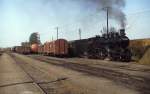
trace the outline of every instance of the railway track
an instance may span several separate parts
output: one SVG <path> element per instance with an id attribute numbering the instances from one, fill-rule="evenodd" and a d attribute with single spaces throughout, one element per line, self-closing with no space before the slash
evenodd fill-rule
<path id="1" fill-rule="evenodd" d="M 35 94 L 45 94 L 39 86 L 39 85 L 35 83 L 31 77 L 23 70 L 22 69 L 22 68 L 17 65 L 13 58 L 10 58 L 12 57 L 5 53 L 0 57 L 0 94 L 24 94 L 28 93 Z"/>
<path id="2" fill-rule="evenodd" d="M 92 93 L 94 92 L 89 90 L 83 89 L 85 88 L 81 86 L 81 87 L 71 82 L 70 82 L 69 78 L 58 74 L 58 76 L 56 72 L 56 75 L 54 71 L 54 74 L 52 70 L 52 72 L 47 69 L 48 68 L 50 67 L 48 67 L 42 66 L 42 63 L 40 67 L 40 65 L 38 65 L 35 61 L 34 64 L 30 63 L 34 61 L 25 61 L 22 59 L 13 54 L 10 54 L 16 62 L 25 72 L 26 73 L 32 78 L 33 82 L 39 86 L 43 91 L 46 94 L 99 94 L 97 93 Z"/>
<path id="3" fill-rule="evenodd" d="M 32 79 L 33 82 L 32 83 L 36 84 L 44 92 L 44 94 L 49 94 L 46 92 L 46 90 L 43 89 L 43 87 L 40 86 L 40 83 L 36 81 L 36 79 L 25 69 L 25 63 L 23 63 L 24 62 L 16 58 L 18 58 L 11 54 L 10 55 L 14 60 L 18 66 L 19 65 L 23 70 Z M 22 62 L 22 63 L 21 62 Z"/>
<path id="4" fill-rule="evenodd" d="M 27 75 L 31 78 L 33 82 L 32 83 L 36 84 L 44 93 L 45 94 L 59 94 L 59 93 L 58 93 L 54 90 L 52 89 L 54 88 L 49 88 L 50 84 L 63 81 L 67 79 L 68 78 L 62 78 L 64 77 L 55 79 L 49 79 L 47 75 L 42 75 L 45 74 L 42 70 L 39 69 L 28 64 L 22 60 L 11 54 L 10 54 L 13 58 L 17 64 L 18 65 L 23 69 L 26 74 L 27 72 Z M 60 94 L 64 94 L 65 93 L 61 93 Z"/>
<path id="5" fill-rule="evenodd" d="M 100 60 L 89 59 L 77 58 L 72 58 L 74 59 L 68 58 L 64 59 L 62 58 L 58 58 L 45 56 L 33 55 L 29 55 L 29 57 L 38 58 L 36 57 L 45 58 L 49 60 L 59 61 L 62 62 L 62 61 L 65 62 L 79 64 L 83 64 L 85 65 L 98 67 L 101 66 L 99 67 L 104 66 L 104 67 L 106 66 L 112 68 L 122 69 L 132 71 L 147 72 L 147 73 L 149 72 L 150 74 L 150 67 L 142 65 L 137 64 L 134 62 L 129 63 L 121 62 L 108 61 Z"/>
<path id="6" fill-rule="evenodd" d="M 140 70 L 142 71 L 136 70 L 137 71 L 130 69 L 132 70 L 127 70 L 129 69 L 124 67 L 114 68 L 116 67 L 109 68 L 105 66 L 104 68 L 104 66 L 100 67 L 89 66 L 89 65 L 77 63 L 71 62 L 64 60 L 59 60 L 47 58 L 43 56 L 37 56 L 35 57 L 29 56 L 35 59 L 49 63 L 54 65 L 63 67 L 69 69 L 84 73 L 86 73 L 86 74 L 98 77 L 103 77 L 114 81 L 115 83 L 123 85 L 126 87 L 136 90 L 140 92 L 142 93 L 140 94 L 150 94 L 150 77 L 149 70 Z M 143 74 L 144 74 L 143 72 L 146 72 L 145 74 L 147 74 L 145 75 L 141 75 L 141 74 L 137 72 L 142 72 L 142 73 Z M 137 73 L 138 74 L 135 74 L 133 73 Z"/>

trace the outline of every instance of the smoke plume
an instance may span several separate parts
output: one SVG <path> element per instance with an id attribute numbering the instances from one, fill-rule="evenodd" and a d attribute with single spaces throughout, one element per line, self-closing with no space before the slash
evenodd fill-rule
<path id="1" fill-rule="evenodd" d="M 126 5 L 125 0 L 88 0 L 84 0 L 87 2 L 88 1 L 88 3 L 90 3 L 94 6 L 96 6 L 98 12 L 103 11 L 101 10 L 106 11 L 106 8 L 108 8 L 109 16 L 109 18 L 113 19 L 119 22 L 121 26 L 121 28 L 125 28 L 126 24 L 126 16 L 122 10 L 125 6 Z"/>

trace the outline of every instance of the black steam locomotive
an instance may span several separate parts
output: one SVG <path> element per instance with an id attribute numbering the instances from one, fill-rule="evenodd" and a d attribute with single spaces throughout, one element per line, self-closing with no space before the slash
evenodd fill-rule
<path id="1" fill-rule="evenodd" d="M 125 33 L 125 29 L 121 29 L 119 32 L 115 31 L 107 33 L 103 33 L 102 36 L 98 36 L 86 39 L 71 41 L 69 44 L 70 48 L 69 46 L 69 52 L 71 56 L 87 57 L 90 58 L 105 59 L 107 58 L 111 60 L 118 61 L 130 61 L 131 59 L 131 53 L 129 49 L 128 48 L 129 43 L 129 39 L 126 35 Z"/>

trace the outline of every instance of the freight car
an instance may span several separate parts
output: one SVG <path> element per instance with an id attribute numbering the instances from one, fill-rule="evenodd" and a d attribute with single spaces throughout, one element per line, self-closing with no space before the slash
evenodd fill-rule
<path id="1" fill-rule="evenodd" d="M 30 47 L 20 46 L 17 46 L 13 47 L 13 52 L 19 53 L 22 54 L 30 54 L 31 52 L 31 51 Z"/>
<path id="2" fill-rule="evenodd" d="M 44 45 L 40 45 L 39 47 L 38 45 L 38 54 L 43 54 L 44 50 Z"/>
<path id="3" fill-rule="evenodd" d="M 77 40 L 69 42 L 69 51 L 70 55 L 74 56 L 85 57 L 85 56 L 89 58 L 94 58 L 103 59 L 107 58 L 111 60 L 129 61 L 131 60 L 131 53 L 129 49 L 128 48 L 129 43 L 129 39 L 126 35 L 125 33 L 125 29 L 121 29 L 119 32 L 113 31 L 115 32 L 109 32 L 108 34 L 104 33 L 102 36 L 98 36 L 86 39 L 81 40 Z"/>
<path id="4" fill-rule="evenodd" d="M 63 39 L 59 39 L 54 41 L 44 43 L 43 47 L 40 47 L 45 55 L 58 56 L 67 56 L 68 54 L 68 44 L 67 40 Z M 37 53 L 41 53 L 41 51 L 39 48 L 38 52 L 39 50 L 40 52 Z"/>

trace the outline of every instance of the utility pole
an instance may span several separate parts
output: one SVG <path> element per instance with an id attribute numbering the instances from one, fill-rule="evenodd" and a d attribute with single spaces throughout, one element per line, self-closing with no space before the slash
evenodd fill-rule
<path id="1" fill-rule="evenodd" d="M 53 35 L 52 37 L 52 42 L 53 40 Z"/>
<path id="2" fill-rule="evenodd" d="M 58 27 L 56 27 L 57 33 L 57 41 L 58 39 Z"/>
<path id="3" fill-rule="evenodd" d="M 108 39 L 109 27 L 109 12 L 108 14 L 109 10 L 108 11 L 109 7 L 106 7 L 107 17 L 107 37 Z"/>
<path id="4" fill-rule="evenodd" d="M 79 38 L 81 41 L 81 29 L 79 27 Z"/>

